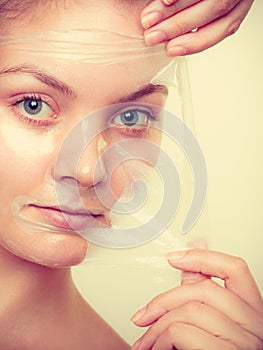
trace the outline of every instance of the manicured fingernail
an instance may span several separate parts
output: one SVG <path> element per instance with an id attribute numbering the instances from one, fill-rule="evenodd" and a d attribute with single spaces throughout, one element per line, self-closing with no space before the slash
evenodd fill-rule
<path id="1" fill-rule="evenodd" d="M 131 319 L 133 321 L 131 322 L 136 322 L 138 321 L 145 315 L 146 311 L 146 307 L 143 307 L 134 314 Z"/>
<path id="2" fill-rule="evenodd" d="M 181 251 L 176 251 L 168 253 L 167 257 L 168 259 L 169 260 L 173 262 L 174 261 L 176 261 L 182 259 L 186 254 L 186 250 L 179 250 Z"/>
<path id="3" fill-rule="evenodd" d="M 162 16 L 160 12 L 150 12 L 142 17 L 141 20 L 143 27 L 146 29 L 158 23 L 162 18 Z"/>
<path id="4" fill-rule="evenodd" d="M 167 52 L 169 56 L 182 56 L 187 54 L 187 52 L 185 48 L 181 46 L 172 46 L 167 49 Z"/>
<path id="5" fill-rule="evenodd" d="M 173 0 L 163 0 L 164 4 L 166 5 L 170 5 L 175 1 Z"/>
<path id="6" fill-rule="evenodd" d="M 146 45 L 150 46 L 155 45 L 161 43 L 166 40 L 166 36 L 162 31 L 156 30 L 158 31 L 153 31 L 145 34 L 145 41 Z"/>

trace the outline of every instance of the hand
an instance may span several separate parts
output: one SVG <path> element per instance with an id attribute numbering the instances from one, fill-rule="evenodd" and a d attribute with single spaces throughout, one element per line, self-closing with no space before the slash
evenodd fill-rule
<path id="1" fill-rule="evenodd" d="M 254 0 L 155 0 L 143 10 L 141 15 L 142 24 L 145 29 L 145 43 L 150 46 L 163 42 L 168 43 L 166 48 L 168 56 L 177 56 L 193 54 L 204 50 L 218 43 L 228 36 L 235 33 L 246 16 Z"/>
<path id="2" fill-rule="evenodd" d="M 150 326 L 144 335 L 134 345 L 133 350 L 190 350 L 194 349 L 215 350 L 221 349 L 228 350 L 263 350 L 263 300 L 245 262 L 241 259 L 217 252 L 198 249 L 184 251 L 182 256 L 173 253 L 168 256 L 169 263 L 175 268 L 191 273 L 191 280 L 187 279 L 182 285 L 160 295 L 155 298 L 133 316 L 133 321 L 138 327 Z M 224 280 L 224 287 L 211 280 L 211 276 Z M 197 277 L 195 282 L 195 272 Z"/>

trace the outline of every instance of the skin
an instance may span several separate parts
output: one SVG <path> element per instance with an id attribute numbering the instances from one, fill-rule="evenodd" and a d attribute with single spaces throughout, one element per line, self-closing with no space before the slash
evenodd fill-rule
<path id="1" fill-rule="evenodd" d="M 145 67 L 150 70 L 148 61 L 134 69 L 123 87 L 123 77 L 127 77 L 127 67 L 116 66 L 95 68 L 82 63 L 72 65 L 53 58 L 21 52 L 14 47 L 1 48 L 0 69 L 26 63 L 38 66 L 73 88 L 77 93 L 77 97 L 70 97 L 51 87 L 39 82 L 32 74 L 17 72 L 1 74 L 0 111 L 0 134 L 1 170 L 0 181 L 6 185 L 1 188 L 1 205 L 0 215 L 2 227 L 0 234 L 0 281 L 1 285 L 0 300 L 0 342 L 1 348 L 13 350 L 50 349 L 58 348 L 69 349 L 117 349 L 124 350 L 130 348 L 88 305 L 79 294 L 72 281 L 69 266 L 80 263 L 85 257 L 87 249 L 86 241 L 74 234 L 48 232 L 44 234 L 29 235 L 14 223 L 11 208 L 14 199 L 24 194 L 45 202 L 54 201 L 53 172 L 55 159 L 60 145 L 69 130 L 92 111 L 108 105 L 150 80 L 155 72 L 151 72 L 141 80 Z M 242 260 L 219 253 L 200 250 L 191 250 L 178 260 L 170 256 L 169 261 L 172 266 L 187 272 L 184 276 L 183 285 L 156 298 L 148 304 L 143 318 L 139 318 L 137 314 L 133 319 L 138 326 L 153 325 L 136 347 L 168 350 L 175 346 L 179 349 L 192 349 L 198 338 L 199 348 L 262 349 L 262 299 L 245 264 Z M 84 29 L 88 21 L 90 26 L 105 26 L 113 30 L 122 29 L 142 35 L 142 27 L 131 17 L 129 22 L 120 12 L 109 12 L 109 2 L 105 2 L 103 13 L 95 11 L 96 6 L 89 3 L 89 11 L 83 12 L 83 8 L 72 5 L 31 22 L 19 21 L 9 29 L 9 34 L 20 35 L 50 30 L 62 30 L 80 27 Z M 59 117 L 60 128 L 33 128 L 18 118 L 17 109 L 11 106 L 15 97 L 34 92 L 46 96 L 49 103 Z M 98 148 L 96 139 L 85 151 L 78 167 L 76 177 L 82 187 L 88 188 L 89 203 L 95 204 L 93 171 L 98 155 L 94 150 Z M 135 101 L 162 106 L 166 97 L 163 93 L 154 92 Z M 207 327 L 206 318 L 214 318 L 221 327 L 222 337 L 215 337 L 215 330 Z M 122 168 L 113 178 L 112 187 L 118 196 L 122 187 L 117 182 L 125 176 Z M 115 141 L 126 136 L 120 128 L 116 127 L 105 141 Z M 225 288 L 217 286 L 209 280 L 212 275 L 226 280 Z M 143 136 L 159 143 L 158 135 L 149 133 Z M 43 48 L 43 43 L 33 41 L 36 50 Z M 232 307 L 226 310 L 220 307 L 230 301 Z M 239 337 L 244 339 L 244 343 L 233 346 Z M 199 314 L 202 307 L 202 318 L 195 316 Z M 36 215 L 29 209 L 27 215 Z M 87 12 L 90 16 L 87 22 Z M 244 319 L 249 321 L 244 325 Z M 107 95 L 100 92 L 107 91 Z"/>
<path id="2" fill-rule="evenodd" d="M 263 349 L 263 302 L 259 291 L 246 263 L 243 259 L 218 252 L 201 249 L 193 249 L 187 251 L 173 252 L 168 255 L 168 261 L 171 266 L 183 272 L 182 285 L 160 295 L 156 297 L 134 315 L 133 320 L 136 325 L 141 327 L 150 326 L 146 333 L 134 344 L 132 350 L 168 350 L 175 348 L 179 350 L 202 349 L 254 349 Z M 210 279 L 215 276 L 224 282 L 223 287 Z"/>
<path id="3" fill-rule="evenodd" d="M 130 104 L 142 102 L 163 106 L 167 93 L 156 91 L 133 94 L 150 81 L 158 67 L 153 63 L 154 69 L 146 74 L 142 74 L 149 61 L 126 65 L 118 64 L 107 66 L 89 64 L 59 59 L 55 56 L 36 55 L 24 49 L 22 56 L 18 48 L 12 45 L 1 47 L 0 74 L 0 147 L 1 171 L 0 180 L 3 185 L 1 189 L 0 274 L 1 291 L 0 322 L 0 347 L 6 349 L 72 349 L 129 349 L 128 345 L 92 310 L 79 294 L 72 281 L 69 267 L 78 264 L 87 256 L 87 242 L 78 234 L 63 232 L 28 232 L 16 224 L 12 215 L 12 203 L 18 197 L 24 194 L 45 204 L 56 204 L 54 183 L 57 179 L 54 173 L 56 157 L 62 143 L 69 131 L 92 111 L 113 104 L 117 100 L 131 99 Z M 141 26 L 133 20 L 127 21 L 122 17 L 123 6 L 115 9 L 107 1 L 102 14 L 93 4 L 79 6 L 75 4 L 57 9 L 41 19 L 36 12 L 36 20 L 28 23 L 24 19 L 5 29 L 9 35 L 33 35 L 40 32 L 59 31 L 77 28 L 96 27 L 129 32 L 141 35 Z M 96 196 L 94 188 L 101 179 L 93 179 L 94 170 L 99 157 L 99 136 L 86 147 L 79 161 L 74 181 L 78 181 L 81 195 L 88 208 L 99 207 L 107 212 Z M 159 134 L 152 130 L 134 134 L 114 121 L 113 116 L 109 115 L 107 120 L 112 126 L 102 137 L 107 145 L 129 137 L 137 137 L 159 142 Z M 46 112 L 40 119 L 25 113 L 23 97 L 32 98 L 32 94 L 40 96 L 45 103 Z M 121 194 L 127 177 L 121 165 L 112 175 L 111 186 L 117 199 Z M 42 71 L 48 76 L 52 75 L 58 81 L 71 87 L 72 94 L 39 80 L 36 73 Z M 31 207 L 27 207 L 25 215 L 29 218 L 45 223 L 45 219 Z M 31 41 L 39 53 L 44 44 L 36 40 Z M 126 80 L 127 72 L 135 68 L 137 73 Z M 32 120 L 44 120 L 44 125 L 32 124 Z M 90 17 L 87 22 L 87 11 Z M 107 91 L 107 95 L 100 92 Z"/>
<path id="4" fill-rule="evenodd" d="M 236 32 L 252 6 L 254 0 L 208 0 L 204 1 L 196 0 L 155 0 L 141 12 L 141 18 L 142 24 L 145 29 L 145 40 L 148 46 L 154 45 L 161 42 L 166 42 L 166 51 L 169 56 L 177 56 L 193 54 L 207 49 L 222 41 L 222 40 Z"/>

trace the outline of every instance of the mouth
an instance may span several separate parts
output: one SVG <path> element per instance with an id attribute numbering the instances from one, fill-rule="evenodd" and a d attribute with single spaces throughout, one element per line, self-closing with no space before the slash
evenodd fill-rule
<path id="1" fill-rule="evenodd" d="M 47 221 L 47 223 L 59 228 L 75 231 L 83 230 L 89 228 L 100 227 L 104 226 L 109 226 L 107 221 L 105 217 L 104 211 L 98 208 L 92 208 L 91 210 L 79 209 L 75 209 L 63 206 L 61 207 L 40 206 L 33 204 L 29 204 L 28 206 L 33 208 L 35 212 Z"/>

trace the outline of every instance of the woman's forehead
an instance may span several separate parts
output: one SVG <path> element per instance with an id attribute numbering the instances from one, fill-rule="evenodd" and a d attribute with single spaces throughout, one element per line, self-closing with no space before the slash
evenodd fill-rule
<path id="1" fill-rule="evenodd" d="M 57 13 L 44 12 L 42 21 L 32 21 L 19 27 L 13 27 L 9 34 L 0 36 L 0 47 L 1 51 L 0 64 L 0 71 L 21 66 L 34 66 L 37 70 L 44 71 L 78 90 L 86 92 L 102 91 L 106 92 L 115 89 L 116 93 L 120 91 L 127 93 L 153 81 L 154 77 L 172 60 L 165 55 L 163 46 L 150 48 L 145 45 L 139 18 L 138 4 L 132 5 L 133 1 L 119 1 L 120 7 L 113 6 L 116 0 L 99 2 L 89 1 L 72 2 L 70 5 L 59 8 Z M 133 10 L 128 12 L 124 5 L 128 3 Z"/>
<path id="2" fill-rule="evenodd" d="M 128 91 L 153 81 L 154 77 L 167 65 L 171 62 L 171 58 L 166 57 L 163 46 L 152 48 L 146 47 L 142 37 L 120 33 L 116 33 L 111 31 L 93 29 L 95 30 L 79 30 L 48 32 L 21 36 L 10 36 L 2 37 L 1 44 L 0 71 L 8 71 L 13 74 L 18 73 L 30 74 L 36 76 L 38 72 L 53 76 L 62 81 L 79 89 L 89 86 L 95 88 L 125 89 Z"/>
<path id="3" fill-rule="evenodd" d="M 9 1 L 10 5 L 6 8 L 0 5 L 0 23 L 5 25 L 3 26 L 0 25 L 1 35 L 7 31 L 16 35 L 21 35 L 39 32 L 54 31 L 66 31 L 79 29 L 83 30 L 97 28 L 115 31 L 126 31 L 136 34 L 143 34 L 143 29 L 140 22 L 140 13 L 144 6 L 145 2 L 141 2 L 130 0 L 117 1 L 115 0 L 102 0 L 98 2 L 92 1 L 77 0 L 69 1 L 36 1 L 32 1 L 32 6 L 30 6 L 31 1 L 27 1 L 27 9 L 25 9 L 25 5 L 17 6 L 17 9 L 12 9 L 12 1 Z"/>
<path id="4" fill-rule="evenodd" d="M 85 63 L 78 63 L 70 61 L 59 65 L 60 60 L 41 57 L 36 60 L 28 55 L 25 63 L 17 58 L 18 57 L 15 53 L 12 57 L 5 55 L 0 58 L 0 79 L 6 79 L 7 85 L 15 91 L 17 86 L 23 86 L 25 90 L 31 89 L 35 90 L 42 87 L 56 89 L 71 97 L 78 96 L 85 96 L 90 100 L 95 100 L 103 96 L 115 99 L 128 95 L 133 92 L 137 91 L 142 87 L 146 86 L 154 82 L 154 78 L 157 73 L 157 68 L 151 70 L 147 69 L 148 64 L 142 60 L 135 64 L 129 63 L 121 64 L 117 63 L 109 65 L 105 65 Z"/>

